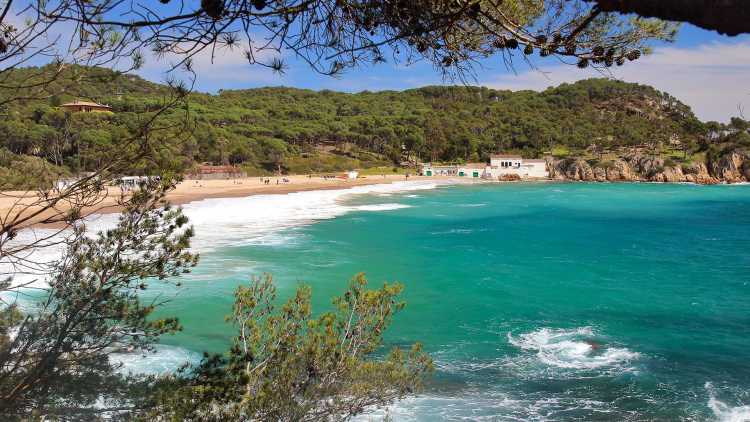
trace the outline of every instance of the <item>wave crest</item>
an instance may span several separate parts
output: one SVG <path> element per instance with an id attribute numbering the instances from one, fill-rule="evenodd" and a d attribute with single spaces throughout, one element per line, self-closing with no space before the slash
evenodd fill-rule
<path id="1" fill-rule="evenodd" d="M 152 352 L 113 353 L 110 356 L 112 363 L 121 365 L 119 371 L 124 374 L 130 373 L 135 374 L 160 375 L 174 372 L 183 365 L 187 363 L 195 364 L 201 361 L 201 354 L 180 347 L 157 344 Z"/>
<path id="2" fill-rule="evenodd" d="M 706 382 L 705 387 L 709 395 L 709 400 L 707 405 L 711 410 L 718 421 L 723 422 L 746 422 L 750 421 L 750 405 L 737 406 L 733 407 L 718 399 L 716 390 L 711 382 Z"/>
<path id="3" fill-rule="evenodd" d="M 640 354 L 624 348 L 608 346 L 596 340 L 592 327 L 581 327 L 573 330 L 543 328 L 529 333 L 524 333 L 514 337 L 511 333 L 507 334 L 509 343 L 518 348 L 525 350 L 536 351 L 537 359 L 546 365 L 560 368 L 586 370 L 604 368 L 619 367 L 639 358 Z"/>

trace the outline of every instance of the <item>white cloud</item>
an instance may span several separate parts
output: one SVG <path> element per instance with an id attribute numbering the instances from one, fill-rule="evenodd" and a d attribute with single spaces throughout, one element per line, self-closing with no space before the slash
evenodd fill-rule
<path id="1" fill-rule="evenodd" d="M 283 83 L 283 77 L 268 68 L 262 66 L 249 64 L 242 48 L 217 47 L 213 53 L 209 47 L 201 51 L 192 57 L 192 66 L 196 74 L 196 87 L 211 91 L 215 91 L 222 88 L 243 88 L 252 84 L 274 84 Z M 146 57 L 144 66 L 136 72 L 147 79 L 156 81 L 163 80 L 168 72 L 177 77 L 186 76 L 179 69 L 171 70 L 184 57 L 173 55 L 160 59 L 151 54 Z M 255 60 L 268 63 L 273 57 L 281 57 L 269 49 L 255 52 Z"/>
<path id="2" fill-rule="evenodd" d="M 635 62 L 629 62 L 621 68 L 613 67 L 611 77 L 629 82 L 635 82 L 650 85 L 658 89 L 669 93 L 692 107 L 697 116 L 703 120 L 728 121 L 731 116 L 738 114 L 737 105 L 741 104 L 750 109 L 750 42 L 714 42 L 693 47 L 658 47 L 652 55 L 646 56 Z M 531 70 L 514 75 L 506 74 L 481 81 L 482 85 L 503 89 L 519 90 L 526 89 L 540 90 L 566 82 L 570 82 L 591 77 L 599 77 L 608 76 L 591 69 L 581 70 L 574 66 L 560 64 L 552 66 L 540 66 L 540 70 Z"/>

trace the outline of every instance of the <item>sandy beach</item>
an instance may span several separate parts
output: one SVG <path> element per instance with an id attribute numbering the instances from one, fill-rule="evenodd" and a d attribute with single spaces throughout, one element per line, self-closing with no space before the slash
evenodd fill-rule
<path id="1" fill-rule="evenodd" d="M 344 189 L 355 186 L 390 183 L 407 180 L 404 175 L 387 174 L 360 177 L 356 179 L 324 178 L 315 176 L 299 175 L 276 177 L 252 177 L 239 179 L 215 180 L 187 180 L 179 183 L 173 191 L 169 192 L 167 198 L 173 204 L 183 204 L 209 198 L 219 198 L 238 197 L 267 194 L 283 194 L 302 191 L 332 189 Z M 8 191 L 0 193 L 0 217 L 6 222 L 22 211 L 26 214 L 34 212 L 33 208 L 24 208 L 23 204 L 34 203 L 38 198 L 35 192 Z M 119 212 L 117 201 L 121 192 L 119 188 L 111 187 L 107 193 L 107 197 L 96 206 L 84 209 L 84 214 Z M 41 214 L 30 220 L 24 226 L 40 226 L 39 222 L 50 216 L 52 212 Z M 409 176 L 408 181 L 438 179 L 442 177 Z M 58 204 L 57 211 L 66 211 L 66 204 Z M 269 184 L 265 183 L 262 179 L 269 179 Z"/>

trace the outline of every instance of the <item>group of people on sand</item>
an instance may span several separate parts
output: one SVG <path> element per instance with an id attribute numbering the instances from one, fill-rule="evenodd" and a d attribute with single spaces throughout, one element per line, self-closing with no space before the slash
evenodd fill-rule
<path id="1" fill-rule="evenodd" d="M 278 178 L 275 179 L 276 185 L 283 184 L 291 183 L 291 179 L 284 177 L 280 179 Z M 266 185 L 271 185 L 271 178 L 267 177 L 260 177 L 259 180 L 261 184 Z M 336 180 L 340 178 L 334 175 L 322 175 L 318 177 L 320 177 L 324 180 Z M 198 180 L 194 180 L 194 187 L 204 187 L 202 181 Z M 232 184 L 244 184 L 241 180 L 232 179 Z M 409 180 L 410 174 L 404 174 L 405 180 Z M 312 179 L 313 175 L 311 174 L 307 174 L 308 179 Z M 382 174 L 383 179 L 387 178 L 386 174 Z"/>
<path id="2" fill-rule="evenodd" d="M 276 181 L 276 185 L 278 185 L 282 183 L 290 183 L 290 180 L 287 178 L 282 178 L 281 180 L 277 178 Z M 269 185 L 271 181 L 271 179 L 269 178 L 260 178 L 260 182 L 265 185 Z"/>

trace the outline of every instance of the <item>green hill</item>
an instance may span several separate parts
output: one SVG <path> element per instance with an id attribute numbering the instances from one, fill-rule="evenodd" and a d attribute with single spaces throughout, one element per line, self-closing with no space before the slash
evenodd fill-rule
<path id="1" fill-rule="evenodd" d="M 292 173 L 330 171 L 353 167 L 392 166 L 407 161 L 479 161 L 496 152 L 516 152 L 532 158 L 551 152 L 562 155 L 583 153 L 592 143 L 604 149 L 643 144 L 655 146 L 673 144 L 694 145 L 703 138 L 706 130 L 687 105 L 664 93 L 647 86 L 603 79 L 590 79 L 537 92 L 499 90 L 482 87 L 432 86 L 403 91 L 360 92 L 355 94 L 287 88 L 268 88 L 220 91 L 217 95 L 191 93 L 188 105 L 171 110 L 163 118 L 177 126 L 189 116 L 190 133 L 177 138 L 174 131 L 166 131 L 157 161 L 134 163 L 133 173 L 155 171 L 154 167 L 188 168 L 197 162 L 231 163 L 242 166 L 252 174 L 263 174 L 279 169 Z M 0 145 L 8 163 L 11 156 L 31 156 L 56 166 L 63 172 L 85 171 L 94 168 L 100 160 L 136 129 L 144 113 L 161 107 L 170 89 L 132 75 L 120 75 L 108 69 L 75 67 L 65 72 L 49 89 L 50 95 L 5 106 L 0 112 Z M 112 105 L 114 114 L 66 113 L 57 106 L 76 97 Z M 12 75 L 20 81 L 36 69 L 18 69 Z"/>

